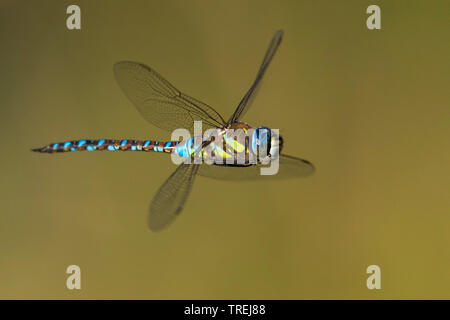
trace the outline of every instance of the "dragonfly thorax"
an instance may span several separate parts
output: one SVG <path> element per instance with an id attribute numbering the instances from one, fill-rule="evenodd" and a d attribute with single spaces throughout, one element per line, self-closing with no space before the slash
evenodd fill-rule
<path id="1" fill-rule="evenodd" d="M 240 122 L 224 128 L 217 128 L 206 131 L 204 137 L 193 137 L 181 142 L 174 148 L 174 152 L 179 156 L 187 158 L 201 157 L 203 161 L 208 163 L 221 164 L 248 165 L 260 163 L 265 163 L 278 157 L 282 143 L 281 137 L 274 131 L 266 127 L 251 128 L 248 124 Z"/>

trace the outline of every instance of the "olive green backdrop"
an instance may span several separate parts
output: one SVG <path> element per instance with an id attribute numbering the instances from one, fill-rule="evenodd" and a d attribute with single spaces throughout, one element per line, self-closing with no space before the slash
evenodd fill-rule
<path id="1" fill-rule="evenodd" d="M 347 299 L 450 298 L 450 174 L 449 35 L 449 1 L 132 1 L 0 1 L 0 132 L 1 136 L 0 225 L 0 298 L 114 299 L 118 298 L 159 299 L 274 299 L 337 298 Z M 135 138 L 168 139 L 169 134 L 145 122 L 116 85 L 111 66 L 119 60 L 139 61 L 152 66 L 179 89 L 211 105 L 228 117 L 252 82 L 273 33 L 280 28 L 286 30 L 283 42 L 266 74 L 262 88 L 244 120 L 252 124 L 279 128 L 285 139 L 285 153 L 308 159 L 318 167 L 315 175 L 304 179 L 274 182 L 224 182 L 198 177 L 183 214 L 165 231 L 153 234 L 146 226 L 146 214 L 151 197 L 175 168 L 165 154 L 89 152 L 50 155 L 30 153 L 30 149 L 52 142 L 83 138 Z M 66 7 L 77 3 L 82 9 L 82 30 L 69 31 L 66 27 Z M 73 263 L 82 267 L 82 290 L 67 290 L 65 269 Z M 367 30 L 366 9 L 371 3 L 381 6 L 382 30 Z M 366 289 L 366 267 L 373 264 L 381 266 L 381 291 Z"/>

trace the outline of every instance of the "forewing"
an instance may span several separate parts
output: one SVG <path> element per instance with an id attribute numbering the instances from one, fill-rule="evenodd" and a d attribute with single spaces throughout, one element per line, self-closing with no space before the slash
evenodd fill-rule
<path id="1" fill-rule="evenodd" d="M 306 160 L 283 154 L 279 156 L 279 171 L 274 175 L 261 175 L 261 169 L 263 165 L 258 164 L 244 167 L 202 164 L 200 167 L 198 174 L 206 177 L 223 180 L 273 180 L 295 178 L 311 175 L 315 170 L 314 165 Z"/>
<path id="2" fill-rule="evenodd" d="M 283 31 L 280 30 L 275 33 L 267 50 L 262 63 L 258 72 L 256 78 L 254 82 L 246 94 L 242 99 L 235 111 L 232 115 L 228 121 L 229 124 L 238 121 L 248 110 L 259 88 L 261 81 L 266 70 L 277 50 L 282 40 L 283 35 Z"/>

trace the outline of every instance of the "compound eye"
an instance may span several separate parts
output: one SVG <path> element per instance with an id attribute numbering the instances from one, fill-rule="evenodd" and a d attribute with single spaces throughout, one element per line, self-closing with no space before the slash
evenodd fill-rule
<path id="1" fill-rule="evenodd" d="M 262 128 L 258 128 L 258 138 L 260 142 L 260 146 L 261 144 L 261 142 L 266 142 L 266 143 L 270 141 L 271 137 L 271 131 L 269 128 L 265 127 L 260 127 Z"/>
<path id="2" fill-rule="evenodd" d="M 269 154 L 270 149 L 271 137 L 271 131 L 269 128 L 265 127 L 259 127 L 254 130 L 252 137 L 252 149 L 255 154 L 259 152 L 260 154 L 262 150 L 258 150 L 262 147 L 266 149 L 266 154 Z"/>
<path id="3" fill-rule="evenodd" d="M 257 152 L 257 147 L 259 143 L 258 133 L 258 129 L 255 129 L 252 135 L 251 140 L 251 145 L 252 151 L 255 155 Z"/>

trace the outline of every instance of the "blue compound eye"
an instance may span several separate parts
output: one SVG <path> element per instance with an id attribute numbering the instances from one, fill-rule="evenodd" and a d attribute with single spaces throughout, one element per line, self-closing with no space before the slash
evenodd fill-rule
<path id="1" fill-rule="evenodd" d="M 256 154 L 257 152 L 261 154 L 261 150 L 258 152 L 258 148 L 262 148 L 266 149 L 266 154 L 268 155 L 270 150 L 271 138 L 271 131 L 272 130 L 267 127 L 260 127 L 255 129 L 252 135 L 252 142 L 251 140 L 252 151 Z"/>

